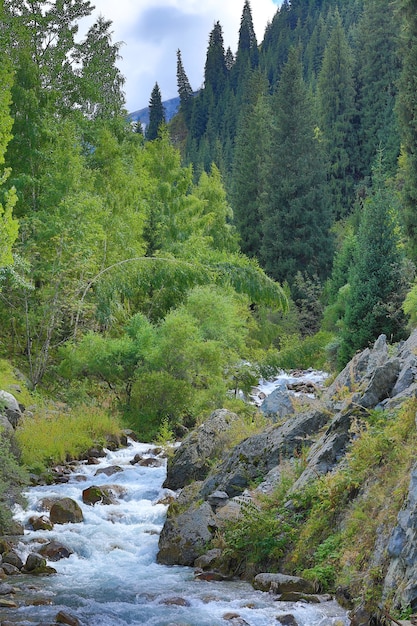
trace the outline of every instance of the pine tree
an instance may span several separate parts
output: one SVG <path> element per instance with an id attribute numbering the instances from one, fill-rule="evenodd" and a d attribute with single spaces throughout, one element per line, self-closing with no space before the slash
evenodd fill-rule
<path id="1" fill-rule="evenodd" d="M 262 261 L 267 273 L 277 280 L 292 283 L 298 271 L 311 276 L 317 275 L 321 277 L 327 275 L 332 255 L 332 242 L 329 234 L 330 220 L 329 207 L 326 195 L 326 172 L 321 143 L 314 134 L 314 125 L 313 107 L 309 93 L 302 77 L 302 69 L 298 50 L 293 48 L 290 52 L 288 61 L 284 68 L 272 105 L 274 118 L 271 130 L 271 154 L 266 156 L 266 187 L 262 202 L 263 224 Z"/>
<path id="2" fill-rule="evenodd" d="M 400 0 L 399 5 L 403 18 L 403 43 L 402 48 L 403 66 L 399 88 L 398 109 L 400 124 L 400 130 L 405 153 L 405 166 L 406 172 L 405 187 L 403 191 L 403 198 L 405 205 L 404 215 L 406 230 L 410 240 L 410 246 L 414 261 L 417 259 L 417 152 L 417 75 L 416 71 L 417 63 L 417 5 L 416 0 Z"/>
<path id="3" fill-rule="evenodd" d="M 402 337 L 404 330 L 404 318 L 401 307 L 404 296 L 404 283 L 401 279 L 403 268 L 403 256 L 399 246 L 398 225 L 397 221 L 398 209 L 398 198 L 396 193 L 387 185 L 382 155 L 380 151 L 373 175 L 371 194 L 365 201 L 357 239 L 358 243 L 349 281 L 350 288 L 344 321 L 340 354 L 341 365 L 346 363 L 356 350 L 364 348 L 382 333 L 386 334 L 392 341 L 397 341 Z"/>
<path id="4" fill-rule="evenodd" d="M 353 76 L 351 52 L 345 36 L 340 16 L 337 10 L 334 16 L 334 25 L 327 45 L 324 54 L 322 66 L 318 79 L 318 89 L 320 121 L 320 126 L 325 142 L 326 150 L 329 161 L 329 182 L 330 198 L 334 217 L 339 219 L 344 216 L 350 211 L 353 199 L 355 177 L 354 130 L 355 102 L 355 90 Z"/>
<path id="5" fill-rule="evenodd" d="M 183 66 L 180 49 L 177 49 L 177 80 L 178 92 L 180 99 L 180 110 L 184 117 L 185 122 L 188 128 L 191 121 L 193 100 L 193 91 Z"/>
<path id="6" fill-rule="evenodd" d="M 152 91 L 149 103 L 149 124 L 146 130 L 146 138 L 149 140 L 153 140 L 157 138 L 161 125 L 165 123 L 165 114 L 161 94 L 158 84 L 156 82 Z"/>
<path id="7" fill-rule="evenodd" d="M 254 28 L 250 4 L 249 0 L 245 0 L 240 24 L 238 46 L 235 63 L 233 67 L 232 76 L 232 83 L 235 89 L 242 78 L 247 71 L 254 68 L 258 65 L 259 57 L 258 45 Z"/>

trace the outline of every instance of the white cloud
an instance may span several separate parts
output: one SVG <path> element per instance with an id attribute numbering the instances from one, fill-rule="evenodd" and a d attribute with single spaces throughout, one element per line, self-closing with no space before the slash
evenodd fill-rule
<path id="1" fill-rule="evenodd" d="M 132 111 L 147 106 L 155 81 L 159 84 L 163 99 L 167 99 L 177 96 L 176 73 L 176 50 L 181 50 L 184 67 L 193 89 L 199 88 L 202 82 L 209 35 L 216 21 L 220 21 L 223 28 L 225 47 L 231 46 L 232 52 L 236 52 L 240 22 L 244 0 L 156 0 L 95 0 L 95 17 L 99 14 L 112 21 L 113 42 L 124 41 L 121 51 L 122 59 L 118 64 L 126 80 L 125 88 L 128 110 Z M 277 2 L 273 0 L 252 0 L 251 5 L 253 20 L 258 42 L 262 41 L 267 22 L 271 20 L 277 9 Z"/>

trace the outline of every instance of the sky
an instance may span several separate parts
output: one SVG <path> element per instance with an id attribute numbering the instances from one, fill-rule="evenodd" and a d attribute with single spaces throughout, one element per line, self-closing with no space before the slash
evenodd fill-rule
<path id="1" fill-rule="evenodd" d="M 112 42 L 123 42 L 120 52 L 122 57 L 118 65 L 126 80 L 124 88 L 126 96 L 126 108 L 130 112 L 147 107 L 153 87 L 157 81 L 164 101 L 177 96 L 176 63 L 176 51 L 180 48 L 184 68 L 193 89 L 196 90 L 202 86 L 209 35 L 215 23 L 220 20 L 223 30 L 225 49 L 230 46 L 233 53 L 236 53 L 240 23 L 244 0 L 91 0 L 95 7 L 94 18 L 101 14 L 105 18 L 112 21 Z M 262 40 L 267 23 L 271 21 L 277 9 L 277 0 L 251 0 L 252 19 L 259 44 Z"/>

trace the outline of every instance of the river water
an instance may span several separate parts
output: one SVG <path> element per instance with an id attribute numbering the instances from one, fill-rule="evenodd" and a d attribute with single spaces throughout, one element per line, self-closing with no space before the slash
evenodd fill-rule
<path id="1" fill-rule="evenodd" d="M 194 580 L 192 568 L 163 566 L 156 563 L 159 533 L 163 526 L 167 506 L 159 501 L 172 493 L 162 488 L 166 471 L 165 462 L 159 467 L 145 467 L 129 463 L 137 453 L 145 457 L 154 456 L 148 444 L 130 442 L 128 447 L 108 454 L 98 465 L 81 465 L 75 469 L 68 483 L 30 488 L 27 494 L 27 508 L 16 510 L 15 518 L 28 527 L 29 516 L 47 513 L 41 502 L 47 499 L 70 497 L 77 501 L 83 510 L 84 523 L 56 525 L 52 531 L 25 531 L 19 550 L 23 557 L 48 540 L 55 539 L 75 552 L 70 557 L 51 564 L 57 571 L 53 576 L 32 577 L 32 583 L 38 590 L 40 606 L 25 606 L 15 609 L 1 609 L 0 618 L 30 625 L 52 623 L 58 611 L 63 610 L 77 617 L 83 626 L 219 626 L 245 624 L 252 626 L 280 625 L 280 617 L 291 614 L 300 626 L 339 626 L 349 624 L 345 612 L 333 601 L 315 605 L 276 602 L 271 594 L 254 591 L 247 582 L 213 582 Z M 116 504 L 87 506 L 82 501 L 82 490 L 92 485 L 117 485 L 118 496 Z M 97 469 L 118 464 L 123 470 L 111 476 L 102 474 L 95 476 Z M 242 621 L 232 619 L 230 614 L 239 615 Z M 19 587 L 19 577 L 11 581 Z"/>

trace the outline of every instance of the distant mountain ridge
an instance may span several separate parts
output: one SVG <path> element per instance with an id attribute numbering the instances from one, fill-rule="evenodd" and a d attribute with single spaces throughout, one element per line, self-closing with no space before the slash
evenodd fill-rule
<path id="1" fill-rule="evenodd" d="M 169 122 L 174 116 L 178 111 L 180 103 L 180 98 L 176 97 L 165 101 L 164 100 L 163 104 L 165 111 L 166 121 Z M 131 122 L 136 122 L 141 121 L 142 126 L 146 127 L 149 122 L 149 107 L 146 107 L 128 114 L 128 117 Z"/>

